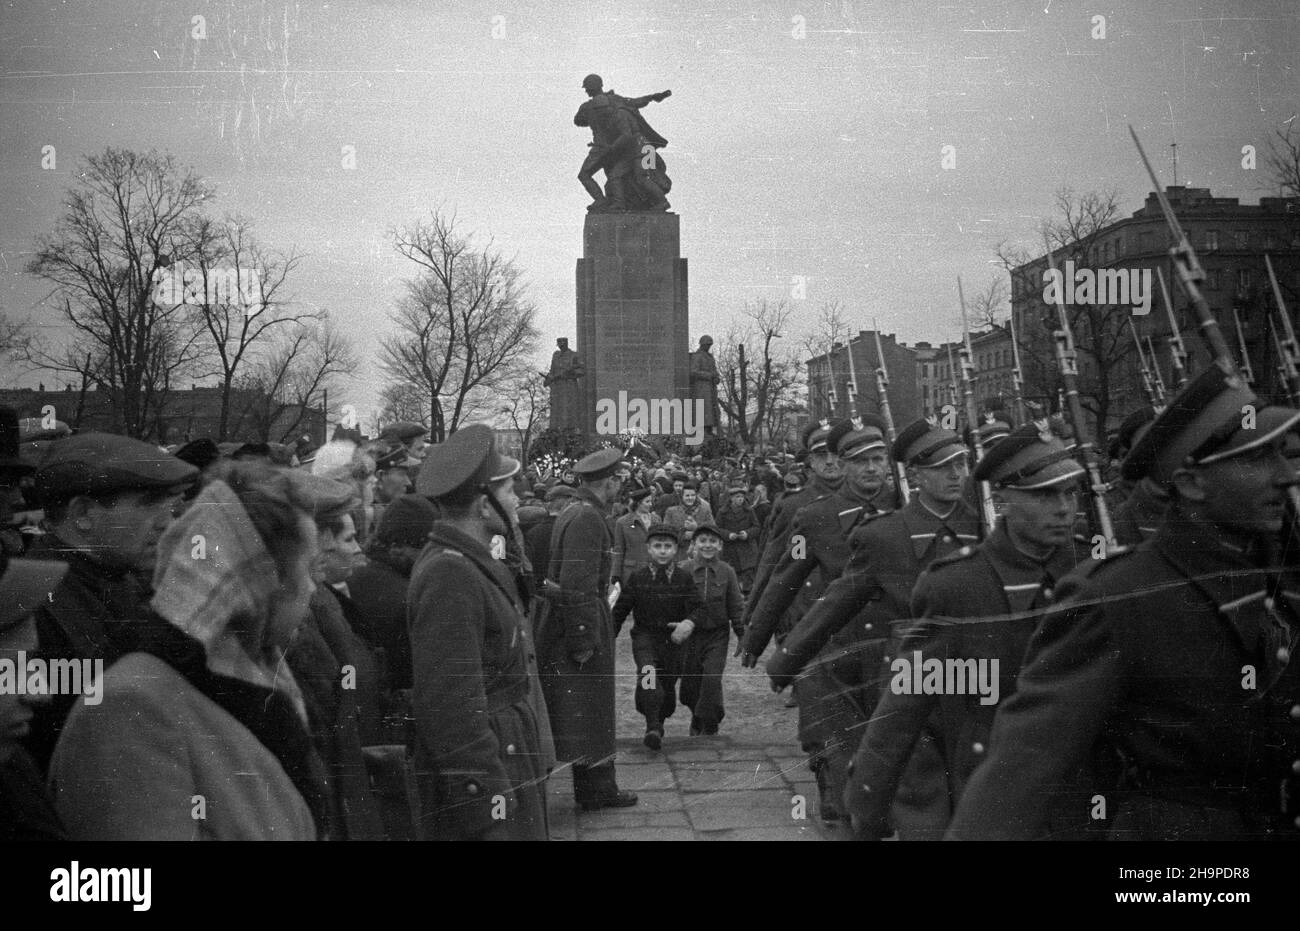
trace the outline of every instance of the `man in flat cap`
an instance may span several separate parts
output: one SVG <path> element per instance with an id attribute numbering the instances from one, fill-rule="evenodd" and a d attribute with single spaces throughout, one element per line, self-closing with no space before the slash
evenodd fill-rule
<path id="1" fill-rule="evenodd" d="M 1054 790 L 1086 761 L 1095 745 L 1112 750 L 1124 761 L 1122 777 L 1099 780 L 1079 801 L 1079 819 L 1109 818 L 1112 839 L 1195 840 L 1297 839 L 1300 830 L 1300 667 L 1294 660 L 1300 626 L 1300 584 L 1275 555 L 1296 473 L 1285 458 L 1286 435 L 1300 419 L 1300 410 L 1263 405 L 1241 379 L 1215 364 L 1199 375 L 1157 416 L 1123 462 L 1127 479 L 1152 478 L 1172 495 L 1168 515 L 1152 541 L 1104 561 L 1086 560 L 1056 588 L 1057 601 L 1032 636 L 1015 693 L 996 714 L 987 757 L 967 783 L 947 836 L 958 839 L 1027 839 L 1047 836 L 1054 811 Z"/>
<path id="2" fill-rule="evenodd" d="M 889 811 L 913 749 L 929 722 L 940 747 L 947 778 L 947 809 L 950 815 L 976 765 L 983 760 L 998 703 L 1012 694 L 1026 646 L 1043 609 L 1052 602 L 1054 587 L 1089 551 L 1073 537 L 1078 481 L 1084 470 L 1058 438 L 1040 426 L 1027 423 L 996 443 L 973 471 L 974 480 L 989 482 L 1002 516 L 987 540 L 936 559 L 915 585 L 911 599 L 912 622 L 901 626 L 901 645 L 890 667 L 890 678 L 851 765 L 845 802 L 859 837 L 876 840 L 889 833 Z M 926 661 L 957 662 L 970 672 L 959 690 L 914 690 L 914 668 L 923 669 Z M 941 839 L 945 822 L 928 836 L 915 839 Z"/>
<path id="3" fill-rule="evenodd" d="M 553 529 L 560 514 L 575 502 L 575 490 L 563 484 L 559 484 L 543 492 L 542 501 L 543 515 L 524 530 L 524 547 L 534 575 L 534 579 L 538 590 L 543 586 L 550 563 L 550 551 Z"/>
<path id="4" fill-rule="evenodd" d="M 850 554 L 848 541 L 856 524 L 887 508 L 885 489 L 889 463 L 884 421 L 871 415 L 857 420 L 838 421 L 826 435 L 827 448 L 836 458 L 845 479 L 837 493 L 809 502 L 795 514 L 791 532 L 792 546 L 783 554 L 756 608 L 741 653 L 758 657 L 766 646 L 764 636 L 800 596 L 816 598 L 844 569 Z M 874 677 L 863 678 L 861 652 L 855 644 L 866 638 L 853 626 L 829 644 L 799 681 L 795 692 L 799 708 L 799 738 L 819 785 L 821 817 L 826 821 L 844 821 L 842 802 L 845 772 L 874 701 Z M 786 639 L 797 636 L 802 625 L 799 621 Z"/>
<path id="5" fill-rule="evenodd" d="M 614 628 L 609 597 L 612 575 L 613 539 L 604 514 L 621 489 L 620 472 L 624 465 L 618 449 L 604 449 L 585 456 L 573 468 L 580 485 L 575 490 L 576 503 L 561 513 L 553 529 L 547 578 L 560 588 L 553 609 L 537 632 L 538 655 L 558 760 L 572 762 L 575 801 L 585 810 L 635 805 L 637 794 L 618 789 L 615 771 L 615 719 Z"/>
<path id="6" fill-rule="evenodd" d="M 906 506 L 888 513 L 863 514 L 849 533 L 849 563 L 785 640 L 766 666 L 774 687 L 783 688 L 838 636 L 855 644 L 863 679 L 875 682 L 875 687 L 858 695 L 869 717 L 878 699 L 883 655 L 897 655 L 891 648 L 892 622 L 909 617 L 912 588 L 923 571 L 936 559 L 978 540 L 979 517 L 963 497 L 968 473 L 967 450 L 958 435 L 926 420 L 918 420 L 903 430 L 893 443 L 893 456 L 907 468 L 918 489 Z M 892 820 L 903 839 L 934 831 L 946 816 L 942 764 L 929 734 L 913 755 L 912 768 L 896 798 Z M 845 771 L 856 747 L 851 747 L 843 757 Z"/>
<path id="7" fill-rule="evenodd" d="M 433 501 L 441 511 L 410 580 L 408 607 L 414 679 L 415 753 L 424 838 L 435 840 L 546 840 L 546 765 L 530 690 L 524 607 L 512 572 L 489 552 L 493 536 L 510 534 L 513 478 L 520 463 L 497 452 L 494 432 L 484 424 L 470 424 L 429 450 L 417 484 L 417 493 Z"/>
<path id="8" fill-rule="evenodd" d="M 28 552 L 32 558 L 67 561 L 69 570 L 51 599 L 36 611 L 40 659 L 102 659 L 105 669 L 131 649 L 132 625 L 149 612 L 150 587 L 159 538 L 172 519 L 187 487 L 198 478 L 198 469 L 149 444 L 118 435 L 91 432 L 59 439 L 49 447 L 35 475 L 37 493 L 43 506 L 48 531 Z M 39 765 L 46 767 L 75 696 L 60 696 L 37 712 L 27 743 Z"/>

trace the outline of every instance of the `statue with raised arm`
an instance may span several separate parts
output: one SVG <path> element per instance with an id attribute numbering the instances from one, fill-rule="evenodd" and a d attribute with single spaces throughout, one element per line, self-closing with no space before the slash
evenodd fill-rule
<path id="1" fill-rule="evenodd" d="M 716 434 L 720 418 L 720 410 L 717 389 L 721 379 L 716 362 L 710 351 L 713 341 L 709 335 L 703 335 L 699 341 L 699 348 L 690 354 L 690 393 L 692 401 L 699 399 L 704 399 L 704 426 L 706 434 L 712 435 Z"/>
<path id="2" fill-rule="evenodd" d="M 671 95 L 671 90 L 632 99 L 604 90 L 601 76 L 592 74 L 583 79 L 583 86 L 590 99 L 580 106 L 574 118 L 574 125 L 591 128 L 593 138 L 589 152 L 579 171 L 579 181 L 594 199 L 588 211 L 622 211 L 633 210 L 666 211 L 669 207 L 665 194 L 672 188 L 663 160 L 657 151 L 668 142 L 651 128 L 639 111 L 649 103 L 661 101 Z M 603 190 L 594 177 L 597 170 L 604 170 L 606 182 Z"/>
<path id="3" fill-rule="evenodd" d="M 585 374 L 585 367 L 580 354 L 569 348 L 567 338 L 557 338 L 557 350 L 553 354 L 550 368 L 544 379 L 544 384 L 550 388 L 551 424 L 559 428 L 582 427 L 584 419 L 581 415 L 582 401 L 582 379 Z"/>

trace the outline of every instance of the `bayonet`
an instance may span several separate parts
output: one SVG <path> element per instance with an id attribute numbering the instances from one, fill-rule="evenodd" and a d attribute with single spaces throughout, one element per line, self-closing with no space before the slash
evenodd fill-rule
<path id="1" fill-rule="evenodd" d="M 1270 325 L 1279 354 L 1284 383 L 1288 385 L 1288 392 L 1293 404 L 1300 406 L 1300 350 L 1284 299 L 1269 256 L 1265 255 L 1265 262 L 1276 306 L 1277 314 L 1281 321 L 1285 337 L 1280 337 L 1270 318 Z"/>

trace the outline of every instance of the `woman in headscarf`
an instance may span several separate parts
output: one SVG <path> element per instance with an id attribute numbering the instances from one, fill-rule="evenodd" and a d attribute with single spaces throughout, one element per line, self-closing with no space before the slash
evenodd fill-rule
<path id="1" fill-rule="evenodd" d="M 78 703 L 67 722 L 51 763 L 50 780 L 58 811 L 74 840 L 276 839 L 309 840 L 320 837 L 327 807 L 323 765 L 312 747 L 300 690 L 282 661 L 284 644 L 301 622 L 314 588 L 311 570 L 318 535 L 293 474 L 247 461 L 215 466 L 211 480 L 160 538 L 151 614 L 132 626 L 135 647 L 104 673 L 99 704 Z"/>

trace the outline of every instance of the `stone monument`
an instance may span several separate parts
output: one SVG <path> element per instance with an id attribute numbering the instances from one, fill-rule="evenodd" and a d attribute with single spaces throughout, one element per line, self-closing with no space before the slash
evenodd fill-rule
<path id="1" fill-rule="evenodd" d="M 601 78 L 592 74 L 582 83 L 590 98 L 579 111 L 574 124 L 591 127 L 594 143 L 578 177 L 593 198 L 584 223 L 583 254 L 576 265 L 577 344 L 587 362 L 581 377 L 582 429 L 594 435 L 598 402 L 619 402 L 620 392 L 629 401 L 687 401 L 690 397 L 690 357 L 688 339 L 687 261 L 680 255 L 680 217 L 670 212 L 664 195 L 670 186 L 657 150 L 668 142 L 648 127 L 638 111 L 649 102 L 666 99 L 668 92 L 630 100 L 602 90 Z M 603 192 L 592 176 L 596 170 L 604 170 L 607 183 Z"/>
<path id="2" fill-rule="evenodd" d="M 557 350 L 553 354 L 549 370 L 543 382 L 550 388 L 550 425 L 560 429 L 576 428 L 580 430 L 586 429 L 583 413 L 583 378 L 585 374 L 585 366 L 580 354 L 569 348 L 568 338 L 557 338 Z"/>
<path id="3" fill-rule="evenodd" d="M 704 334 L 700 339 L 698 349 L 690 354 L 690 395 L 692 400 L 703 399 L 704 421 L 705 432 L 709 435 L 716 435 L 720 417 L 720 409 L 717 387 L 721 380 L 716 361 L 711 353 L 712 337 Z"/>

